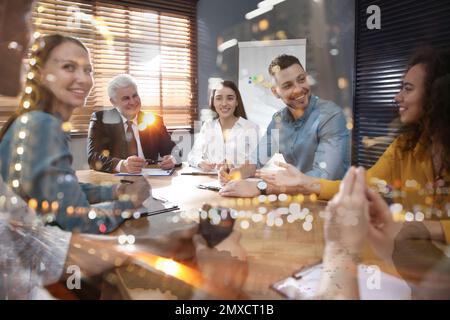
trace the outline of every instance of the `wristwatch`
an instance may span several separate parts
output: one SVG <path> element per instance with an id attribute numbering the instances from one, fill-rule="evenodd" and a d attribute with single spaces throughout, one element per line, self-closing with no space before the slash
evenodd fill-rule
<path id="1" fill-rule="evenodd" d="M 267 188 L 267 184 L 264 180 L 260 180 L 257 184 L 257 187 L 260 192 L 261 195 L 266 195 Z"/>

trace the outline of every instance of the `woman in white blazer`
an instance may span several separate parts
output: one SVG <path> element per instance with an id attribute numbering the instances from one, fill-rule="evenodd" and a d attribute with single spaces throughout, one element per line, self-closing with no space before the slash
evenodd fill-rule
<path id="1" fill-rule="evenodd" d="M 205 171 L 210 171 L 215 169 L 222 164 L 227 163 L 235 166 L 244 164 L 249 160 L 250 154 L 256 150 L 259 136 L 259 129 L 257 125 L 248 120 L 245 111 L 240 92 L 234 82 L 226 80 L 220 83 L 212 92 L 210 102 L 210 108 L 217 113 L 217 117 L 210 121 L 206 121 L 202 126 L 200 132 L 196 137 L 193 148 L 188 156 L 188 161 L 191 166 L 200 168 Z"/>

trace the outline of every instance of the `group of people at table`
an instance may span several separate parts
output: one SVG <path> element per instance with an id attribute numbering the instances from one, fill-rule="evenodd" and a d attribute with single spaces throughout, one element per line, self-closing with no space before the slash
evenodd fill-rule
<path id="1" fill-rule="evenodd" d="M 247 118 L 239 88 L 231 81 L 224 81 L 212 90 L 210 107 L 217 117 L 203 124 L 188 155 L 188 164 L 205 171 L 217 170 L 222 187 L 219 194 L 226 197 L 252 197 L 269 194 L 314 194 L 326 201 L 324 268 L 333 272 L 324 272 L 317 296 L 324 298 L 359 298 L 355 270 L 366 239 L 381 259 L 392 259 L 393 245 L 398 235 L 408 229 L 407 238 L 448 243 L 450 239 L 450 197 L 448 192 L 450 177 L 450 97 L 450 53 L 427 48 L 417 52 L 410 60 L 400 90 L 394 97 L 404 129 L 371 169 L 350 167 L 351 132 L 342 109 L 334 103 L 314 95 L 308 82 L 308 74 L 295 56 L 285 54 L 275 57 L 268 67 L 273 92 L 286 106 L 274 114 L 264 136 L 259 138 L 259 127 Z M 19 109 L 3 126 L 0 135 L 0 180 L 1 186 L 0 253 L 2 274 L 6 276 L 0 287 L 0 296 L 10 298 L 36 298 L 36 289 L 64 277 L 64 267 L 76 262 L 87 275 L 100 273 L 113 265 L 114 258 L 121 257 L 124 262 L 133 260 L 137 251 L 153 252 L 179 260 L 193 255 L 197 246 L 192 242 L 195 229 L 173 234 L 158 242 L 138 238 L 134 247 L 117 245 L 117 239 L 111 236 L 93 236 L 88 234 L 110 233 L 124 222 L 123 211 L 137 209 L 152 194 L 148 179 L 138 178 L 132 184 L 98 185 L 79 183 L 72 165 L 73 157 L 69 149 L 70 127 L 66 125 L 75 109 L 84 106 L 93 84 L 93 70 L 89 51 L 80 39 L 54 34 L 38 37 L 31 48 Z M 161 117 L 141 112 L 141 101 L 135 79 L 122 73 L 109 81 L 108 94 L 113 108 L 92 113 L 87 146 L 89 164 L 92 169 L 112 173 L 138 173 L 151 161 L 166 170 L 181 164 L 180 150 L 171 139 Z M 11 75 L 0 78 L 1 94 L 15 96 L 21 91 L 19 81 L 21 61 L 27 48 L 29 32 L 21 38 L 15 30 L 28 30 L 24 19 L 12 19 L 29 11 L 31 1 L 6 2 L 15 13 L 4 19 L 11 19 L 3 31 L 5 39 L 19 43 L 18 49 L 1 50 L 0 67 Z M 424 222 L 394 222 L 388 205 L 379 192 L 402 205 L 404 212 L 425 214 Z M 287 162 L 277 162 L 281 170 L 269 171 L 261 169 L 275 153 L 281 153 Z M 112 258 L 107 261 L 86 252 L 87 248 L 101 248 Z M 37 259 L 47 268 L 38 268 Z M 442 295 L 449 298 L 447 287 Z M 355 223 L 345 223 L 350 216 Z"/>

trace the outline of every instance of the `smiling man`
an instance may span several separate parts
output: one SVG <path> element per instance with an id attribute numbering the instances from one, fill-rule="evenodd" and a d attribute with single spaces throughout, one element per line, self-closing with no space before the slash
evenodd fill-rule
<path id="1" fill-rule="evenodd" d="M 240 174 L 234 175 L 244 178 L 253 176 L 257 167 L 261 167 L 276 153 L 281 153 L 287 162 L 308 175 L 332 180 L 341 179 L 350 165 L 350 133 L 346 126 L 346 120 L 342 109 L 334 103 L 330 101 L 323 100 L 313 94 L 307 79 L 307 74 L 299 60 L 294 56 L 283 54 L 275 58 L 269 65 L 269 73 L 272 79 L 272 94 L 283 101 L 286 107 L 275 113 L 267 129 L 266 134 L 260 141 L 257 152 L 253 155 L 251 163 L 238 168 L 232 169 L 230 173 L 220 170 L 219 177 L 222 183 L 228 182 L 233 175 L 233 171 L 240 171 Z M 231 182 L 222 189 L 221 194 L 225 196 L 255 196 L 264 191 L 264 184 L 242 180 Z"/>
<path id="2" fill-rule="evenodd" d="M 159 165 L 163 169 L 170 169 L 180 162 L 178 149 L 168 133 L 161 117 L 150 113 L 146 114 L 141 111 L 141 102 L 136 82 L 130 75 L 120 74 L 112 79 L 108 85 L 108 94 L 114 109 L 95 112 L 91 117 L 88 138 L 88 159 L 91 169 L 112 173 L 114 172 L 139 173 L 148 162 L 156 163 L 158 156 L 163 157 Z"/>

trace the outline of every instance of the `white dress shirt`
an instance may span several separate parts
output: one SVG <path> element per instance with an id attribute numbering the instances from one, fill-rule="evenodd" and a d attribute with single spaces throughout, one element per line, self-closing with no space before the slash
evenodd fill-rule
<path id="1" fill-rule="evenodd" d="M 240 117 L 235 123 L 233 127 L 225 132 L 227 138 L 225 139 L 219 119 L 204 122 L 200 131 L 196 136 L 192 150 L 188 155 L 188 161 L 191 166 L 198 167 L 200 162 L 205 161 L 212 163 L 223 163 L 226 159 L 227 163 L 231 163 L 236 166 L 243 164 L 249 159 L 251 153 L 256 149 L 259 138 L 259 129 L 257 125 L 252 122 Z"/>
<path id="2" fill-rule="evenodd" d="M 133 120 L 132 119 L 133 124 L 132 125 L 133 133 L 137 143 L 138 154 L 137 156 L 143 159 L 145 159 L 140 140 L 140 138 L 138 129 L 137 114 Z M 128 119 L 124 117 L 121 113 L 119 109 L 116 108 L 118 111 L 120 115 L 123 122 L 124 129 L 125 135 L 127 130 L 128 126 L 127 123 Z M 118 173 L 120 170 L 122 164 L 124 160 L 120 160 L 115 169 Z"/>

